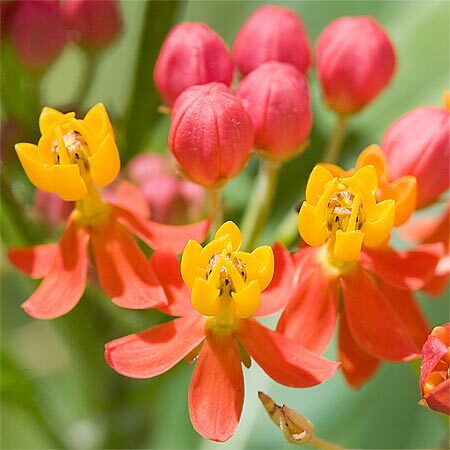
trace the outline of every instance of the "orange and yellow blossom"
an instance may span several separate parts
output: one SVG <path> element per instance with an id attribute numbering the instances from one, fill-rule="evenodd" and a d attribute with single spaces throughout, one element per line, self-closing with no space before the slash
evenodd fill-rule
<path id="1" fill-rule="evenodd" d="M 269 376 L 279 383 L 294 387 L 307 387 L 321 383 L 335 372 L 338 365 L 321 357 L 258 323 L 253 316 L 270 314 L 283 307 L 292 283 L 293 263 L 289 253 L 280 245 L 259 247 L 251 253 L 240 252 L 241 232 L 233 222 L 227 222 L 220 227 L 212 241 L 204 247 L 192 239 L 186 246 L 180 263 L 172 253 L 156 251 L 150 261 L 168 295 L 169 304 L 161 311 L 181 317 L 153 328 L 109 342 L 106 346 L 105 357 L 110 366 L 119 373 L 134 378 L 149 378 L 167 371 L 185 357 L 190 363 L 198 356 L 189 392 L 189 410 L 192 423 L 197 432 L 206 438 L 217 441 L 225 441 L 233 435 L 241 415 L 244 397 L 244 387 L 241 362 L 248 366 L 253 358 Z"/>
<path id="2" fill-rule="evenodd" d="M 339 349 L 344 375 L 351 386 L 358 387 L 376 371 L 381 361 L 405 361 L 417 358 L 428 331 L 428 326 L 412 294 L 412 290 L 421 289 L 432 275 L 442 251 L 441 245 L 425 245 L 410 251 L 396 251 L 388 246 L 391 230 L 396 223 L 403 223 L 414 211 L 416 195 L 415 183 L 412 177 L 392 180 L 385 160 L 378 146 L 371 146 L 360 155 L 356 168 L 346 172 L 335 165 L 320 164 L 312 171 L 306 190 L 306 200 L 299 211 L 298 226 L 301 237 L 309 245 L 300 249 L 295 256 L 297 263 L 297 281 L 289 302 L 280 319 L 276 330 L 313 351 L 323 352 L 331 338 L 339 315 Z"/>
<path id="3" fill-rule="evenodd" d="M 89 257 L 89 243 L 91 248 L 100 283 L 107 294 L 119 306 L 138 309 L 161 306 L 167 303 L 164 291 L 153 271 L 148 268 L 148 261 L 131 234 L 135 235 L 154 248 L 166 248 L 177 252 L 181 251 L 188 239 L 193 236 L 203 239 L 209 226 L 207 221 L 181 227 L 160 224 L 150 221 L 150 212 L 145 200 L 137 189 L 129 183 L 121 183 L 116 190 L 112 200 L 106 202 L 97 188 L 105 186 L 113 182 L 119 173 L 120 161 L 112 127 L 106 110 L 102 104 L 98 104 L 89 110 L 84 119 L 77 119 L 74 112 L 64 114 L 51 108 L 44 108 L 40 116 L 39 124 L 42 135 L 37 145 L 26 143 L 16 144 L 16 150 L 22 165 L 30 181 L 39 189 L 56 194 L 66 201 L 75 201 L 75 207 L 68 219 L 66 228 L 60 242 L 21 249 L 9 249 L 8 255 L 10 260 L 17 268 L 33 278 L 43 278 L 42 283 L 23 305 L 26 312 L 35 318 L 44 319 L 56 318 L 69 312 L 79 301 L 85 290 Z"/>
<path id="4" fill-rule="evenodd" d="M 422 360 L 420 376 L 420 386 L 422 398 L 420 405 L 429 407 L 434 410 L 445 414 L 450 415 L 450 324 L 446 323 L 433 329 L 427 339 L 422 350 Z"/>

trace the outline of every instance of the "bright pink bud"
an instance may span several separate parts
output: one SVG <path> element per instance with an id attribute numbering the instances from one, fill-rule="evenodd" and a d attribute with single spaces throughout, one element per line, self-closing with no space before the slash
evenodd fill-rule
<path id="1" fill-rule="evenodd" d="M 304 75 L 290 64 L 275 62 L 269 62 L 262 65 L 245 77 L 239 86 L 236 95 L 241 99 L 244 106 L 252 119 L 255 130 L 255 144 L 258 149 L 262 150 L 269 159 L 280 160 L 285 160 L 293 156 L 307 137 L 312 127 L 312 114 L 308 87 Z"/>
<path id="2" fill-rule="evenodd" d="M 422 349 L 422 360 L 420 376 L 420 386 L 423 399 L 420 404 L 445 414 L 450 415 L 450 324 L 446 323 L 433 329 Z"/>
<path id="3" fill-rule="evenodd" d="M 166 157 L 161 155 L 153 154 L 142 154 L 132 159 L 128 165 L 127 172 L 130 179 L 136 183 L 147 201 L 150 208 L 152 220 L 163 223 L 179 224 L 196 221 L 201 217 L 204 211 L 205 197 L 203 188 L 189 181 L 178 178 L 175 174 L 175 164 Z"/>
<path id="4" fill-rule="evenodd" d="M 392 177 L 397 178 L 404 175 L 414 175 L 417 180 L 418 197 L 417 202 L 418 207 L 423 207 L 437 200 L 439 196 L 450 187 L 450 112 L 443 108 L 421 107 L 413 110 L 396 120 L 387 130 L 382 141 L 382 148 L 388 158 Z"/>
<path id="5" fill-rule="evenodd" d="M 83 47 L 90 50 L 99 50 L 109 45 L 116 37 L 119 33 L 122 25 L 121 16 L 117 0 L 66 0 L 62 5 L 63 15 L 68 29 L 73 40 Z"/>
<path id="6" fill-rule="evenodd" d="M 223 41 L 216 33 L 203 23 L 190 23 L 186 22 L 178 25 L 171 30 L 162 47 L 154 68 L 154 80 L 158 90 L 168 105 L 172 105 L 180 93 L 187 88 L 195 85 L 206 84 L 212 82 L 222 82 L 229 86 L 232 81 L 234 66 L 228 51 Z"/>
<path id="7" fill-rule="evenodd" d="M 8 25 L 8 31 L 14 48 L 19 58 L 25 67 L 32 70 L 43 70 L 60 54 L 65 45 L 65 30 L 59 6 L 58 0 L 41 0 L 37 1 L 29 0 L 21 0 L 16 3 L 8 18 L 10 22 Z"/>
<path id="8" fill-rule="evenodd" d="M 232 52 L 234 61 L 244 76 L 262 64 L 269 61 L 276 61 L 290 63 L 305 74 L 311 63 L 312 58 L 309 40 L 303 25 L 295 11 L 279 6 L 266 5 L 257 9 L 243 25 L 234 42 Z"/>
<path id="9" fill-rule="evenodd" d="M 254 133 L 252 121 L 239 99 L 235 97 L 225 85 L 220 83 L 211 83 L 206 85 L 195 86 L 186 90 L 177 100 L 173 109 L 169 140 L 169 146 L 184 171 L 191 180 L 206 187 L 214 187 L 219 186 L 239 173 L 245 164 L 254 141 Z"/>
<path id="10" fill-rule="evenodd" d="M 49 193 L 38 189 L 35 195 L 34 204 L 35 210 L 39 218 L 49 226 L 54 227 L 65 223 L 74 207 L 74 203 L 64 201 L 57 195 L 53 193 Z"/>
<path id="11" fill-rule="evenodd" d="M 317 68 L 322 87 L 325 100 L 329 107 L 340 114 L 353 114 L 375 99 L 388 84 L 395 70 L 396 58 L 393 46 L 388 36 L 375 19 L 371 17 L 343 17 L 333 21 L 320 35 L 317 44 Z"/>

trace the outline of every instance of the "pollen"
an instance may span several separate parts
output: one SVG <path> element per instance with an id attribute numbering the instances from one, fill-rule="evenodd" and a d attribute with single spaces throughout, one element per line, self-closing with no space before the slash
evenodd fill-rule
<path id="1" fill-rule="evenodd" d="M 75 130 L 71 130 L 62 135 L 62 142 L 68 154 L 71 164 L 77 163 L 82 160 L 88 168 L 88 145 L 85 139 L 81 133 Z M 55 164 L 61 164 L 60 147 L 61 142 L 55 138 L 50 149 L 55 158 Z"/>
<path id="2" fill-rule="evenodd" d="M 326 213 L 327 227 L 330 232 L 335 232 L 338 230 L 347 231 L 355 204 L 355 196 L 349 190 L 340 190 L 331 196 L 327 206 Z M 360 201 L 356 208 L 355 230 L 360 230 L 363 225 L 364 219 L 362 203 Z"/>

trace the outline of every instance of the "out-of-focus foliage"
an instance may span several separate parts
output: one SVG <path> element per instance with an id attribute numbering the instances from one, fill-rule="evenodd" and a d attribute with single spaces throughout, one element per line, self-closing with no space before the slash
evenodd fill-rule
<path id="1" fill-rule="evenodd" d="M 25 315 L 19 306 L 37 283 L 28 281 L 9 266 L 3 252 L 1 271 L 2 423 L 1 448 L 215 448 L 220 446 L 203 440 L 192 430 L 187 411 L 187 388 L 193 368 L 181 364 L 171 371 L 152 380 L 127 379 L 113 372 L 103 360 L 103 344 L 112 339 L 150 326 L 166 318 L 156 312 L 119 310 L 94 289 L 88 291 L 85 300 L 69 315 L 51 322 L 37 321 Z M 258 401 L 257 390 L 267 392 L 279 403 L 287 403 L 313 421 L 319 435 L 349 448 L 436 448 L 445 440 L 445 428 L 435 412 L 419 407 L 418 372 L 409 364 L 385 364 L 374 379 L 358 391 L 351 390 L 339 374 L 319 387 L 295 390 L 276 385 L 255 365 L 245 374 L 247 391 L 242 421 L 235 435 L 223 448 L 287 448 L 282 435 L 276 432 Z M 101 100 L 111 112 L 123 161 L 144 150 L 165 151 L 167 144 L 168 118 L 157 114 L 158 97 L 152 81 L 152 69 L 162 39 L 174 22 L 182 20 L 204 21 L 222 35 L 229 45 L 247 16 L 259 6 L 261 2 L 200 1 L 180 2 L 122 1 L 123 34 L 114 44 L 98 56 L 92 85 L 82 103 L 85 109 Z M 449 78 L 449 2 L 379 1 L 299 1 L 279 2 L 296 10 L 301 15 L 313 43 L 324 27 L 335 18 L 344 15 L 374 15 L 391 35 L 398 54 L 399 68 L 392 84 L 379 100 L 351 120 L 342 158 L 344 165 L 353 163 L 358 152 L 370 144 L 379 143 L 387 126 L 400 115 L 418 105 L 439 105 Z M 269 244 L 274 230 L 284 216 L 298 201 L 311 168 L 319 158 L 332 128 L 332 114 L 323 106 L 314 71 L 309 74 L 313 99 L 314 123 L 310 148 L 283 168 L 272 215 L 263 240 Z M 2 121 L 10 114 L 22 118 L 30 130 L 17 138 L 28 142 L 37 136 L 38 101 L 31 80 L 22 71 L 9 48 L 2 50 Z M 69 46 L 42 81 L 40 105 L 63 106 L 72 102 L 81 82 L 86 61 L 78 48 Z M 43 227 L 16 222 L 2 205 L 2 230 L 3 246 L 54 239 L 59 231 L 49 234 Z M 251 163 L 244 173 L 230 183 L 226 190 L 227 218 L 240 218 L 255 174 L 255 165 Z M 20 202 L 31 215 L 33 189 L 17 166 L 13 147 L 2 149 L 2 159 L 7 165 L 6 177 Z M 448 291 L 440 300 L 420 299 L 432 326 L 449 320 Z M 336 357 L 333 342 L 326 356 Z"/>

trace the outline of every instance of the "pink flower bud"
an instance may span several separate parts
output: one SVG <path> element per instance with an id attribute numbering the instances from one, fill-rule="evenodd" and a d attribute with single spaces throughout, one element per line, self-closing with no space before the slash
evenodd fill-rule
<path id="1" fill-rule="evenodd" d="M 157 154 L 145 153 L 138 155 L 131 159 L 127 166 L 127 173 L 129 178 L 135 183 L 139 185 L 149 179 L 165 173 L 170 173 L 170 163 L 164 156 Z"/>
<path id="2" fill-rule="evenodd" d="M 38 189 L 36 191 L 34 203 L 35 210 L 39 218 L 48 225 L 53 227 L 64 224 L 72 211 L 74 206 L 74 202 L 67 202 L 63 200 L 57 195 L 53 193 L 49 193 Z"/>
<path id="3" fill-rule="evenodd" d="M 116 37 L 120 32 L 122 24 L 120 11 L 117 0 L 66 0 L 62 5 L 63 16 L 68 29 L 73 40 L 83 47 L 90 50 L 99 50 L 109 45 Z"/>
<path id="4" fill-rule="evenodd" d="M 412 175 L 416 177 L 417 181 L 418 199 L 417 203 L 418 207 L 423 207 L 437 200 L 439 196 L 449 188 L 450 184 L 450 112 L 443 108 L 421 107 L 413 110 L 396 120 L 387 130 L 382 141 L 382 148 L 388 159 L 392 177 L 397 178 L 404 175 Z"/>
<path id="5" fill-rule="evenodd" d="M 375 99 L 388 84 L 395 70 L 396 58 L 393 46 L 388 36 L 375 19 L 370 17 L 343 17 L 334 21 L 326 27 L 319 37 L 317 45 L 317 68 L 323 91 L 324 98 L 329 107 L 340 114 L 353 114 Z"/>
<path id="6" fill-rule="evenodd" d="M 211 83 L 206 85 L 192 87 L 183 92 L 175 103 L 172 114 L 172 119 L 169 137 L 169 146 L 184 171 L 191 180 L 206 187 L 217 187 L 240 172 L 246 161 L 254 140 L 254 133 L 251 119 L 239 99 L 235 97 L 225 85 L 220 83 Z"/>
<path id="7" fill-rule="evenodd" d="M 154 80 L 157 88 L 168 105 L 172 105 L 179 94 L 185 89 L 195 85 L 206 84 L 212 82 L 222 82 L 229 86 L 232 81 L 234 66 L 227 48 L 221 38 L 212 30 L 203 23 L 191 23 L 185 22 L 174 27 L 167 37 L 162 47 L 154 68 Z"/>
<path id="8" fill-rule="evenodd" d="M 19 0 L 14 6 L 7 18 L 11 21 L 8 25 L 8 31 L 14 48 L 19 58 L 25 67 L 31 70 L 43 70 L 61 53 L 65 45 L 65 31 L 58 0 L 42 0 L 38 1 L 28 0 Z"/>
<path id="9" fill-rule="evenodd" d="M 269 61 L 276 61 L 290 63 L 305 74 L 308 69 L 312 59 L 309 40 L 303 25 L 295 11 L 279 6 L 266 5 L 257 9 L 243 25 L 234 42 L 232 52 L 233 59 L 244 76 L 262 64 Z"/>
<path id="10" fill-rule="evenodd" d="M 252 119 L 255 130 L 255 144 L 258 149 L 262 150 L 269 159 L 285 160 L 293 156 L 307 137 L 312 127 L 312 112 L 310 106 L 310 98 L 307 84 L 304 75 L 289 64 L 276 62 L 269 62 L 262 65 L 245 77 L 239 86 L 236 95 L 241 99 L 244 106 Z"/>
<path id="11" fill-rule="evenodd" d="M 205 197 L 203 188 L 189 181 L 178 178 L 175 174 L 175 164 L 165 156 L 154 154 L 141 154 L 132 159 L 128 165 L 127 169 L 127 173 L 130 179 L 138 185 L 150 208 L 152 220 L 163 223 L 179 224 L 196 221 L 202 216 L 204 208 Z"/>

